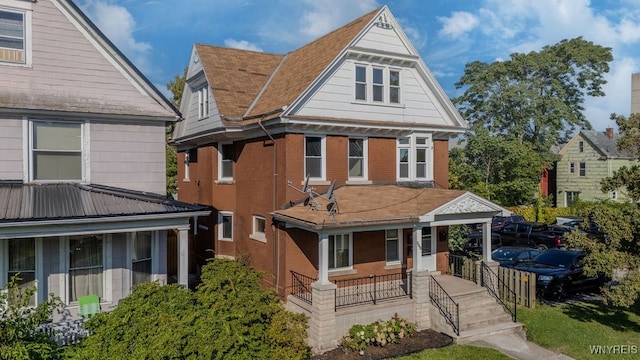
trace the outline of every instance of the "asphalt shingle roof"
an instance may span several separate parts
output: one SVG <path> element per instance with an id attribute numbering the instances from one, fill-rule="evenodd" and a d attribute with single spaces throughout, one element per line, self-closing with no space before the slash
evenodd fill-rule
<path id="1" fill-rule="evenodd" d="M 609 137 L 605 132 L 599 131 L 585 130 L 581 130 L 581 133 L 585 139 L 586 139 L 598 150 L 602 153 L 608 158 L 634 159 L 634 158 L 631 154 L 626 151 L 620 151 L 617 146 L 618 134 L 613 134 L 613 137 Z"/>

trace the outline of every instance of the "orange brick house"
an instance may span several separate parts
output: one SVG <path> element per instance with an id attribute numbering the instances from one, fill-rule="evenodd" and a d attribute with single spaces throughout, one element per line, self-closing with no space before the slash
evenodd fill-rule
<path id="1" fill-rule="evenodd" d="M 288 54 L 272 54 L 197 44 L 192 50 L 181 107 L 184 119 L 177 124 L 172 140 L 179 150 L 178 199 L 213 207 L 212 217 L 198 219 L 198 232 L 194 241 L 199 264 L 213 252 L 215 257 L 246 258 L 252 266 L 269 274 L 264 281 L 286 300 L 288 308 L 310 315 L 310 343 L 318 352 L 332 347 L 353 323 L 368 323 L 395 311 L 415 321 L 423 328 L 431 326 L 424 274 L 448 271 L 448 225 L 483 223 L 487 234 L 492 216 L 508 211 L 469 192 L 448 190 L 448 137 L 466 131 L 466 125 L 386 5 Z M 407 300 L 391 307 L 359 306 L 377 304 L 386 299 Z M 342 290 L 375 286 L 369 295 Z M 489 241 L 485 241 L 485 256 L 489 251 Z"/>

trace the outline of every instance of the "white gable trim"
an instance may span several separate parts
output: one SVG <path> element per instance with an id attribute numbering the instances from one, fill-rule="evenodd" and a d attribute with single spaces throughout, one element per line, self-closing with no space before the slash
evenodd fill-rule
<path id="1" fill-rule="evenodd" d="M 70 22 L 94 47 L 109 63 L 127 79 L 132 86 L 142 94 L 150 97 L 157 101 L 159 105 L 174 114 L 171 120 L 176 120 L 180 117 L 179 112 L 139 71 L 114 47 L 108 39 L 101 34 L 84 14 L 72 3 L 68 0 L 51 0 L 52 3 Z"/>
<path id="2" fill-rule="evenodd" d="M 507 216 L 511 214 L 512 212 L 479 196 L 469 192 L 464 194 L 429 212 L 419 217 L 419 223 L 430 223 L 438 220 L 437 216 L 459 216 L 465 214 L 487 214 Z"/>

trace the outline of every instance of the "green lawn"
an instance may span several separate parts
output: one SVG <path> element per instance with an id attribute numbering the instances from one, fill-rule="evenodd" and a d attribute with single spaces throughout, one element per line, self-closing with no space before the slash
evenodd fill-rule
<path id="1" fill-rule="evenodd" d="M 418 353 L 398 358 L 401 360 L 420 360 L 424 359 L 435 360 L 454 360 L 458 359 L 463 360 L 469 359 L 480 360 L 511 360 L 512 358 L 492 349 L 465 345 L 452 345 L 443 348 L 426 350 Z"/>
<path id="2" fill-rule="evenodd" d="M 627 310 L 608 307 L 599 301 L 587 301 L 554 306 L 546 305 L 540 305 L 534 309 L 518 308 L 518 321 L 524 324 L 529 340 L 549 349 L 558 351 L 576 359 L 640 359 L 640 308 Z M 593 354 L 593 346 L 602 346 L 598 349 L 607 353 Z M 619 346 L 616 348 L 604 348 L 607 346 Z"/>

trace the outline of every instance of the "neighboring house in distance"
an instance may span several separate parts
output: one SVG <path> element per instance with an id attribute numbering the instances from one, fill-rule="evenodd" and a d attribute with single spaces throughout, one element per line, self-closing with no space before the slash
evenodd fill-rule
<path id="1" fill-rule="evenodd" d="M 586 201 L 606 199 L 617 201 L 625 201 L 629 199 L 624 189 L 603 193 L 600 184 L 601 180 L 612 175 L 614 171 L 624 166 L 636 164 L 635 158 L 625 151 L 619 151 L 617 147 L 617 136 L 612 128 L 607 128 L 605 132 L 600 131 L 582 130 L 577 134 L 559 151 L 560 159 L 556 165 L 557 207 L 570 207 L 576 199 Z"/>
<path id="2" fill-rule="evenodd" d="M 23 286 L 37 285 L 37 293 L 31 301 L 35 305 L 46 300 L 50 293 L 59 296 L 66 305 L 65 319 L 77 317 L 79 297 L 97 294 L 103 310 L 110 309 L 131 292 L 132 285 L 149 281 L 167 282 L 167 258 L 178 257 L 167 250 L 168 236 L 177 232 L 184 254 L 178 276 L 183 283 L 187 283 L 186 257 L 189 222 L 195 216 L 207 216 L 208 208 L 166 199 L 165 125 L 178 119 L 179 113 L 114 46 L 70 0 L 42 0 L 38 1 L 0 0 L 0 101 L 0 262 L 0 287 L 18 272 Z"/>
<path id="3" fill-rule="evenodd" d="M 448 225 L 484 223 L 485 258 L 489 258 L 491 216 L 510 212 L 471 193 L 448 189 L 448 137 L 465 132 L 467 125 L 443 91 L 386 5 L 292 52 L 282 55 L 196 44 L 192 50 L 181 107 L 184 118 L 176 126 L 173 140 L 179 153 L 178 199 L 213 206 L 212 216 L 198 219 L 197 258 L 209 258 L 208 249 L 213 249 L 216 257 L 245 258 L 251 266 L 269 273 L 264 282 L 287 301 L 287 307 L 310 316 L 309 343 L 317 352 L 332 348 L 354 323 L 365 324 L 398 313 L 425 328 L 432 326 L 432 316 L 441 317 L 428 300 L 431 275 L 448 272 Z M 384 305 L 381 300 L 397 297 L 401 299 Z"/>

